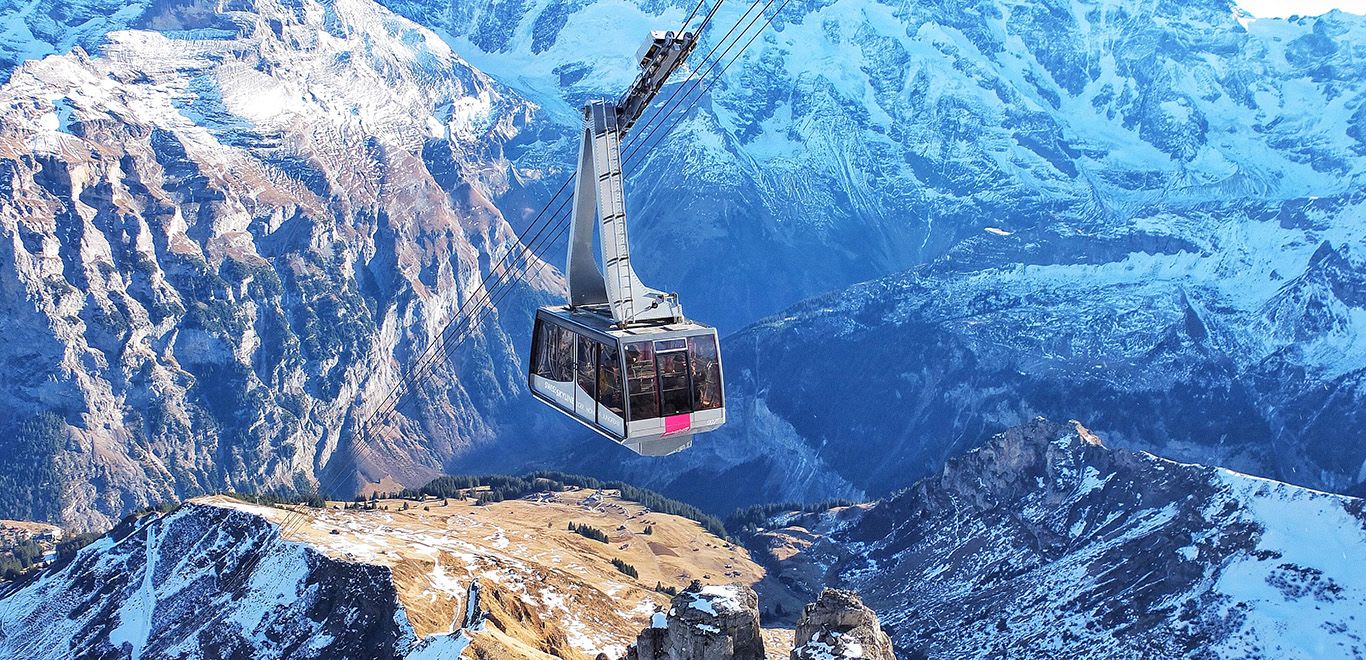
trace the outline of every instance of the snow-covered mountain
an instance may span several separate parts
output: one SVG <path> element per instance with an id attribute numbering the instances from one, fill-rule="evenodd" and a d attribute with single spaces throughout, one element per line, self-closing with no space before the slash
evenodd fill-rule
<path id="1" fill-rule="evenodd" d="M 458 619 L 451 632 L 419 638 L 399 597 L 391 571 L 385 567 L 334 559 L 304 544 L 278 542 L 278 531 L 260 517 L 225 507 L 189 504 L 172 514 L 130 517 L 111 533 L 85 549 L 68 565 L 0 598 L 0 652 L 15 658 L 113 657 L 457 657 L 470 640 Z M 441 594 L 445 598 L 470 600 L 465 591 Z"/>
<path id="2" fill-rule="evenodd" d="M 469 65 L 436 36 L 366 0 L 290 3 L 168 3 L 152 7 L 131 26 L 155 29 L 109 32 L 96 55 L 80 50 L 21 65 L 0 90 L 0 302 L 6 340 L 0 348 L 7 394 L 0 402 L 4 451 L 0 453 L 9 517 L 43 518 L 96 527 L 139 505 L 221 488 L 311 487 L 329 466 L 343 475 L 356 462 L 369 477 L 413 482 L 438 474 L 449 457 L 498 435 L 508 405 L 522 405 L 521 343 L 505 334 L 495 312 L 466 345 L 462 363 L 439 360 L 421 395 L 357 457 L 349 446 L 358 416 L 367 416 L 463 303 L 484 298 L 478 282 L 513 243 L 514 231 L 491 201 L 510 184 L 503 149 L 534 108 Z M 508 300 L 521 314 L 511 326 L 523 336 L 534 304 L 559 287 L 553 269 L 530 269 Z M 339 477 L 329 480 L 344 492 L 352 483 Z"/>
<path id="3" fill-rule="evenodd" d="M 1110 262 L 1167 237 L 1201 244 L 1220 221 L 1265 223 L 1263 206 L 1353 193 L 1361 188 L 1366 111 L 1361 110 L 1366 21 L 1343 13 L 1295 20 L 1252 20 L 1227 0 L 1156 3 L 1126 0 L 917 2 L 835 1 L 786 3 L 766 31 L 638 166 L 631 200 L 640 251 L 652 280 L 677 284 L 694 314 L 729 326 L 813 295 L 931 260 L 986 230 L 1013 232 L 1047 226 L 1062 234 L 1123 236 Z M 458 4 L 387 0 L 385 5 L 439 31 L 477 66 L 536 101 L 568 125 L 583 98 L 617 93 L 632 76 L 631 50 L 648 28 L 679 24 L 693 2 L 475 2 Z M 723 5 L 695 58 L 700 67 L 710 49 L 751 6 L 742 2 Z M 1256 244 L 1219 246 L 1221 250 L 1256 250 L 1258 260 L 1275 259 Z M 566 163 L 574 142 L 565 140 L 554 162 Z M 547 154 L 539 149 L 518 162 L 541 163 Z M 1290 207 L 1299 216 L 1338 213 Z"/>
<path id="4" fill-rule="evenodd" d="M 730 415 L 728 426 L 699 440 L 690 453 L 658 463 L 628 462 L 619 471 L 680 495 L 722 493 L 702 503 L 724 511 L 736 489 L 710 489 L 715 480 L 744 485 L 742 503 L 844 496 L 851 490 L 878 496 L 906 486 L 997 431 L 1037 416 L 1080 416 L 1117 446 L 1153 450 L 1176 459 L 1229 468 L 1335 492 L 1361 493 L 1366 482 L 1366 343 L 1366 261 L 1361 260 L 1366 198 L 1304 201 L 1309 217 L 1324 218 L 1313 206 L 1327 208 L 1322 226 L 1281 226 L 1287 204 L 1265 205 L 1266 225 L 1248 224 L 1256 209 L 1240 209 L 1198 245 L 1155 236 L 1141 252 L 1129 252 L 1128 239 L 1102 236 L 1065 236 L 1041 229 L 971 240 L 933 264 L 804 303 L 732 336 L 726 341 Z M 1246 251 L 1252 229 L 1273 230 L 1279 237 L 1257 237 L 1260 252 Z"/>
<path id="5" fill-rule="evenodd" d="M 1146 453 L 1107 448 L 1083 426 L 1036 421 L 1001 434 L 978 449 L 949 461 L 940 473 L 883 502 L 808 514 L 782 514 L 750 540 L 775 583 L 806 595 L 831 584 L 858 590 L 892 635 L 900 657 L 1163 657 L 1292 658 L 1359 657 L 1366 653 L 1366 580 L 1358 561 L 1366 550 L 1366 501 L 1299 488 L 1222 469 L 1176 463 Z"/>

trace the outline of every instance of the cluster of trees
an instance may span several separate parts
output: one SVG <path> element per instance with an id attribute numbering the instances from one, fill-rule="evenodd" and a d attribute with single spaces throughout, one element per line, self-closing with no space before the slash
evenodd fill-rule
<path id="1" fill-rule="evenodd" d="M 226 493 L 226 495 L 245 502 L 261 505 L 290 504 L 304 504 L 316 508 L 326 508 L 326 502 L 318 493 L 303 493 L 289 489 L 278 489 L 261 493 L 249 493 L 238 492 Z"/>
<path id="2" fill-rule="evenodd" d="M 42 546 L 36 541 L 30 539 L 22 542 L 10 549 L 4 554 L 0 556 L 0 581 L 10 581 L 19 577 L 40 561 L 44 552 Z"/>
<path id="3" fill-rule="evenodd" d="M 726 524 L 732 529 L 752 532 L 757 528 L 765 525 L 770 518 L 779 513 L 797 512 L 808 513 L 823 511 L 835 508 L 860 504 L 860 502 L 846 499 L 831 499 L 812 503 L 795 502 L 762 504 L 738 509 L 726 518 Z"/>
<path id="4" fill-rule="evenodd" d="M 406 489 L 398 494 L 404 498 L 419 499 L 424 496 L 449 497 L 462 497 L 475 488 L 488 488 L 478 496 L 477 503 L 497 502 L 506 499 L 515 499 L 539 492 L 560 492 L 573 488 L 618 490 L 623 498 L 639 503 L 656 512 L 688 518 L 699 523 L 709 532 L 719 537 L 729 539 L 725 524 L 717 517 L 706 513 L 694 506 L 664 496 L 656 492 L 619 481 L 605 481 L 590 477 L 554 471 L 536 471 L 521 476 L 499 475 L 469 476 L 461 475 L 440 477 L 417 489 Z"/>
<path id="5" fill-rule="evenodd" d="M 600 529 L 584 524 L 580 525 L 571 521 L 568 524 L 568 529 L 584 537 L 604 543 L 608 543 L 609 539 L 608 535 Z"/>
<path id="6" fill-rule="evenodd" d="M 633 578 L 639 578 L 639 573 L 635 567 L 619 558 L 613 558 L 612 561 L 613 566 L 620 572 Z"/>
<path id="7" fill-rule="evenodd" d="M 58 562 L 74 556 L 78 551 L 93 542 L 103 537 L 106 534 L 99 532 L 87 532 L 83 533 L 63 536 L 63 540 L 57 546 Z"/>
<path id="8" fill-rule="evenodd" d="M 657 593 L 662 593 L 672 597 L 677 596 L 679 592 L 676 587 L 663 585 L 662 582 L 657 582 L 654 589 Z"/>
<path id="9" fill-rule="evenodd" d="M 165 514 L 175 510 L 180 506 L 180 502 L 172 500 L 168 501 L 159 502 L 145 506 L 139 507 L 131 513 L 139 516 L 151 513 L 156 513 Z"/>
<path id="10" fill-rule="evenodd" d="M 48 520 L 60 518 L 62 497 L 61 485 L 67 483 L 54 458 L 65 446 L 68 436 L 64 420 L 56 414 L 44 411 L 31 417 L 0 419 L 0 493 L 5 494 L 0 500 L 0 518 L 23 520 Z"/>
<path id="11" fill-rule="evenodd" d="M 44 553 L 42 543 L 29 539 L 0 554 L 0 582 L 10 581 L 20 578 L 41 561 Z M 92 532 L 73 534 L 68 532 L 64 539 L 56 544 L 56 562 L 62 563 L 75 556 L 78 551 L 96 540 L 105 536 L 103 532 Z"/>

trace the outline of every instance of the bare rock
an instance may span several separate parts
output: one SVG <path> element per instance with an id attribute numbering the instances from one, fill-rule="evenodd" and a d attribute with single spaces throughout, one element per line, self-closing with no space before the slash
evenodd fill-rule
<path id="1" fill-rule="evenodd" d="M 750 587 L 742 585 L 705 586 L 695 583 L 673 599 L 669 613 L 656 613 L 652 619 L 651 627 L 644 629 L 625 657 L 629 660 L 765 660 L 765 650 L 760 631 L 757 595 Z"/>
<path id="2" fill-rule="evenodd" d="M 843 658 L 860 658 L 870 660 L 895 660 L 891 639 L 881 628 L 876 614 L 864 605 L 855 592 L 826 588 L 817 601 L 806 606 L 796 627 L 795 646 L 791 653 L 791 660 L 833 660 Z"/>

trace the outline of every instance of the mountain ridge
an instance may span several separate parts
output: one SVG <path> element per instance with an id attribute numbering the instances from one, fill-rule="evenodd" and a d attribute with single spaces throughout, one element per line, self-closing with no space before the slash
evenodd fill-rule
<path id="1" fill-rule="evenodd" d="M 1082 653 L 1110 657 L 1155 654 L 1180 657 L 1360 655 L 1366 645 L 1356 626 L 1366 605 L 1366 587 L 1350 559 L 1366 541 L 1366 503 L 1359 499 L 1314 491 L 1218 468 L 1176 463 L 1150 454 L 1109 448 L 1078 423 L 1059 424 L 1040 419 L 997 435 L 981 447 L 948 461 L 942 471 L 883 501 L 822 512 L 777 515 L 747 541 L 775 583 L 804 595 L 827 585 L 856 590 L 878 614 L 904 657 L 970 657 L 989 649 L 1029 658 Z"/>

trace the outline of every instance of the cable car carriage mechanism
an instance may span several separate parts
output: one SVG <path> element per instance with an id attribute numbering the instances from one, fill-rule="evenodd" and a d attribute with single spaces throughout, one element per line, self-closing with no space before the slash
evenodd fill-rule
<path id="1" fill-rule="evenodd" d="M 627 237 L 620 141 L 670 75 L 696 46 L 696 36 L 690 33 L 653 32 L 638 53 L 642 73 L 618 102 L 593 101 L 584 107 L 584 124 L 575 184 L 567 264 L 568 304 L 540 308 L 536 314 L 527 384 L 535 397 L 641 455 L 662 456 L 689 448 L 694 434 L 712 430 L 726 422 L 721 357 L 716 329 L 687 319 L 676 295 L 645 287 L 632 267 Z M 596 225 L 601 253 L 601 270 L 592 252 Z"/>

